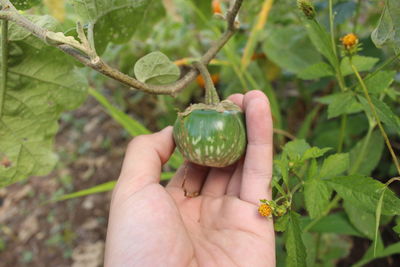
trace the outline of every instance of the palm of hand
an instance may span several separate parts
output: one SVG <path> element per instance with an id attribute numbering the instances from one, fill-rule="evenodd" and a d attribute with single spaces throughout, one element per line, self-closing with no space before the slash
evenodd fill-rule
<path id="1" fill-rule="evenodd" d="M 246 110 L 248 141 L 246 158 L 235 166 L 227 168 L 200 168 L 188 163 L 184 164 L 165 188 L 159 185 L 160 169 L 172 154 L 174 147 L 171 127 L 155 134 L 134 139 L 127 152 L 119 180 L 113 194 L 107 237 L 106 248 L 105 266 L 253 266 L 275 266 L 274 234 L 272 221 L 262 217 L 256 212 L 260 198 L 271 198 L 270 182 L 272 169 L 272 121 L 265 96 L 260 91 L 252 91 L 245 95 L 235 95 L 230 98 Z M 200 196 L 193 198 L 185 197 L 182 188 L 184 178 L 188 179 L 187 188 L 190 192 L 200 192 Z M 186 168 L 190 170 L 186 176 Z"/>

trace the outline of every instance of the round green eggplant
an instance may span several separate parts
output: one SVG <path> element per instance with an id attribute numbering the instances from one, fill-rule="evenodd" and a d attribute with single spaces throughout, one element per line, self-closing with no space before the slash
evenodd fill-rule
<path id="1" fill-rule="evenodd" d="M 238 106 L 227 100 L 224 100 L 216 105 L 196 104 L 192 105 L 185 110 L 185 112 L 179 113 L 174 126 L 173 136 L 177 147 L 186 160 L 197 164 L 212 167 L 223 167 L 228 166 L 236 162 L 244 153 L 247 143 L 245 121 L 243 112 Z"/>

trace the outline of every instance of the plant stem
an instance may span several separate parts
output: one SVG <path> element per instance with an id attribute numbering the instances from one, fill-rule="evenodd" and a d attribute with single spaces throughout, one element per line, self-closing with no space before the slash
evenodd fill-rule
<path id="1" fill-rule="evenodd" d="M 19 12 L 9 0 L 0 0 L 0 4 L 8 9 L 0 11 L 0 19 L 12 21 L 37 37 L 47 44 L 51 45 L 70 55 L 83 64 L 109 77 L 133 88 L 152 94 L 165 94 L 174 96 L 188 86 L 197 77 L 198 73 L 197 69 L 193 69 L 188 72 L 179 80 L 171 84 L 165 85 L 151 85 L 140 82 L 134 78 L 127 75 L 118 70 L 111 67 L 99 58 L 95 62 L 91 59 L 89 54 L 86 54 L 67 43 L 53 42 L 49 44 L 48 39 L 49 35 L 53 36 L 55 34 L 35 24 L 19 13 Z M 207 65 L 225 45 L 237 30 L 236 18 L 243 1 L 244 0 L 235 0 L 226 14 L 226 18 L 227 26 L 225 31 L 222 35 L 208 50 L 201 58 L 200 62 Z M 92 38 L 89 35 L 89 40 Z"/>
<path id="2" fill-rule="evenodd" d="M 8 21 L 4 20 L 2 20 L 1 37 L 1 48 L 2 52 L 1 59 L 1 72 L 0 93 L 0 119 L 2 116 L 3 112 L 6 93 L 7 88 L 7 84 L 8 62 Z"/>
<path id="3" fill-rule="evenodd" d="M 333 6 L 333 1 L 331 0 L 329 0 L 329 13 L 330 29 L 331 43 L 334 54 L 337 59 L 337 51 L 335 43 L 334 26 Z"/>
<path id="4" fill-rule="evenodd" d="M 373 72 L 369 74 L 364 78 L 364 82 L 375 76 L 376 74 L 387 66 L 394 62 L 396 59 L 400 57 L 400 53 L 396 54 L 377 67 Z M 357 86 L 355 85 L 353 85 L 349 88 L 352 89 L 353 89 Z"/>
<path id="5" fill-rule="evenodd" d="M 353 165 L 349 172 L 350 175 L 356 173 L 362 161 L 365 157 L 365 153 L 369 144 L 372 132 L 373 132 L 374 126 L 370 126 L 369 128 L 363 144 L 362 145 L 361 150 L 357 157 L 356 161 Z"/>
<path id="6" fill-rule="evenodd" d="M 316 218 L 306 225 L 304 229 L 303 230 L 304 232 L 308 231 L 324 217 L 337 205 L 341 199 L 342 198 L 338 195 L 336 195 L 326 208 L 322 213 L 321 215 Z"/>
<path id="7" fill-rule="evenodd" d="M 210 74 L 208 70 L 205 65 L 200 63 L 201 62 L 195 62 L 193 65 L 198 69 L 202 76 L 205 82 L 205 92 L 206 90 L 205 97 L 205 103 L 208 105 L 217 105 L 220 101 L 220 100 L 213 82 Z"/>
<path id="8" fill-rule="evenodd" d="M 368 92 L 368 90 L 361 76 L 356 67 L 353 63 L 351 56 L 349 61 L 351 66 L 351 67 L 357 78 L 359 82 L 370 107 L 373 115 L 374 116 L 379 128 L 387 146 L 392 158 L 398 172 L 400 175 L 400 165 L 392 147 L 389 139 L 383 127 L 380 119 L 377 113 L 377 112 Z"/>
<path id="9" fill-rule="evenodd" d="M 341 126 L 339 138 L 337 151 L 339 152 L 337 153 L 341 153 L 343 149 L 343 146 L 345 137 L 347 121 L 347 114 L 343 114 L 341 117 Z"/>

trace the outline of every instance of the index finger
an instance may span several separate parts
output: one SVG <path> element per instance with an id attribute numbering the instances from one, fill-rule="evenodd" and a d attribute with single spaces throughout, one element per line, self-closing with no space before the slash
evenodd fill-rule
<path id="1" fill-rule="evenodd" d="M 273 157 L 273 129 L 272 118 L 268 98 L 260 91 L 249 91 L 244 98 L 244 107 L 246 116 L 247 134 L 248 142 L 244 164 L 242 182 L 240 192 L 240 199 L 258 205 L 260 199 L 271 198 L 272 161 Z"/>

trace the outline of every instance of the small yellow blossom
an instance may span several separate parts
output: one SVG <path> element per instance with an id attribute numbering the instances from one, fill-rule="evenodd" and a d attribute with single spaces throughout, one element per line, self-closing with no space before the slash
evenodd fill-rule
<path id="1" fill-rule="evenodd" d="M 346 50 L 350 50 L 356 47 L 359 41 L 358 37 L 355 34 L 351 33 L 346 35 L 340 39 L 342 43 L 342 44 Z"/>
<path id="2" fill-rule="evenodd" d="M 260 205 L 258 209 L 259 214 L 264 217 L 268 217 L 272 214 L 272 210 L 270 206 L 268 204 L 264 203 Z"/>

